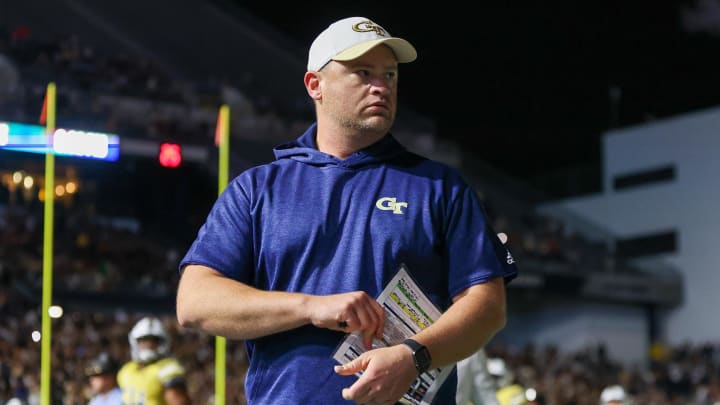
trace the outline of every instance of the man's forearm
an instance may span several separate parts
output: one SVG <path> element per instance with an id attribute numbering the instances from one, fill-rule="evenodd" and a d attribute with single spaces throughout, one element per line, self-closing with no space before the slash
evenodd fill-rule
<path id="1" fill-rule="evenodd" d="M 189 265 L 184 269 L 178 289 L 177 300 L 177 312 L 178 322 L 184 327 L 197 328 L 214 335 L 235 339 L 251 339 L 293 329 L 309 323 L 309 317 L 303 312 L 308 295 L 294 293 L 262 291 L 224 277 L 213 270 L 203 266 Z"/>
<path id="2" fill-rule="evenodd" d="M 453 305 L 433 324 L 416 335 L 416 340 L 427 347 L 432 357 L 432 367 L 441 367 L 454 363 L 471 355 L 482 347 L 499 331 L 504 327 L 506 320 L 506 309 L 505 286 L 501 277 L 486 283 L 473 286 L 457 296 Z"/>

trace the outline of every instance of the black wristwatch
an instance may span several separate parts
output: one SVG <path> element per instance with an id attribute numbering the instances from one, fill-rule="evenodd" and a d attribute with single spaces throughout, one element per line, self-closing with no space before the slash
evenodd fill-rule
<path id="1" fill-rule="evenodd" d="M 430 368 L 431 362 L 431 357 L 428 348 L 412 339 L 407 339 L 403 341 L 403 345 L 404 344 L 411 348 L 416 368 L 419 374 L 423 374 L 425 372 Z"/>

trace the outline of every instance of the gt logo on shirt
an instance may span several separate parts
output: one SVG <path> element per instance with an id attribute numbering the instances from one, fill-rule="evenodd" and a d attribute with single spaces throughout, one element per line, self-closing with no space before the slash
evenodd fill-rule
<path id="1" fill-rule="evenodd" d="M 397 202 L 395 197 L 384 197 L 379 199 L 376 203 L 376 207 L 381 210 L 393 211 L 393 214 L 403 214 L 402 208 L 407 208 L 408 204 L 407 202 Z"/>

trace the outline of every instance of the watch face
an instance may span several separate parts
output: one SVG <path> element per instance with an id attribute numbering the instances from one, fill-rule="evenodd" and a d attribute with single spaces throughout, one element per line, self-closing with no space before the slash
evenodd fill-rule
<path id="1" fill-rule="evenodd" d="M 429 352 L 427 348 L 412 339 L 406 339 L 403 343 L 411 348 L 415 365 L 418 372 L 422 374 L 430 367 L 431 361 L 431 357 Z"/>
<path id="2" fill-rule="evenodd" d="M 414 357 L 415 355 L 416 367 L 420 373 L 424 373 L 430 366 L 430 358 L 428 349 L 423 346 L 415 352 Z"/>

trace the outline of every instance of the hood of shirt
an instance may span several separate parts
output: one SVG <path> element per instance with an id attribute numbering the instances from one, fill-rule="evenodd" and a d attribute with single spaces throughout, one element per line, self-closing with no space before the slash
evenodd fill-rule
<path id="1" fill-rule="evenodd" d="M 358 168 L 381 162 L 387 161 L 405 153 L 406 149 L 389 133 L 384 137 L 375 143 L 365 148 L 355 152 L 345 159 L 341 159 L 326 153 L 322 152 L 317 149 L 316 138 L 317 124 L 313 123 L 299 138 L 293 141 L 279 145 L 273 149 L 276 160 L 290 159 L 307 164 L 317 166 L 335 166 L 349 168 Z"/>

